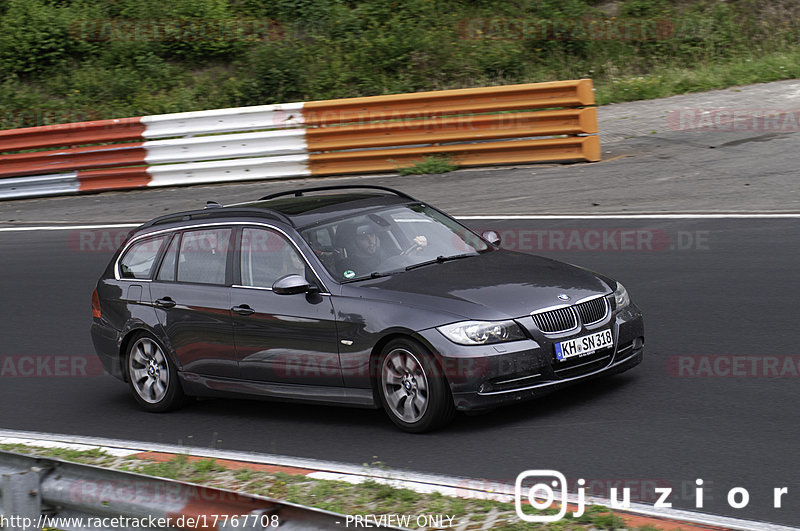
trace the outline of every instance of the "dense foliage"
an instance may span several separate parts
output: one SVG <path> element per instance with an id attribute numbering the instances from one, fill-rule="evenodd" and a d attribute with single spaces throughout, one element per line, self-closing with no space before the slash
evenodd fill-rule
<path id="1" fill-rule="evenodd" d="M 595 79 L 599 102 L 623 101 L 739 84 L 800 76 L 800 8 L 795 0 L 686 0 L 679 2 L 663 0 L 513 0 L 505 2 L 486 0 L 3 0 L 0 4 L 0 129 L 53 123 L 236 106 L 586 77 Z"/>

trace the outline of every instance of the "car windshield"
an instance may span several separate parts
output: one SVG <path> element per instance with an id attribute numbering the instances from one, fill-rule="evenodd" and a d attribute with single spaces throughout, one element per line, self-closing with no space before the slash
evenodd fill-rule
<path id="1" fill-rule="evenodd" d="M 422 266 L 426 263 L 434 264 L 451 259 L 471 256 L 492 249 L 482 239 L 468 229 L 432 208 L 421 204 L 393 207 L 339 219 L 303 230 L 301 234 L 333 277 L 344 282 L 379 276 Z"/>

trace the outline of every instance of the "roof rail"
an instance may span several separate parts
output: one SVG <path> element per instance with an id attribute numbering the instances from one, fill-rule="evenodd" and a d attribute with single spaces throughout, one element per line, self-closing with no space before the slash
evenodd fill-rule
<path id="1" fill-rule="evenodd" d="M 161 216 L 143 224 L 140 228 L 145 228 L 161 224 L 205 218 L 209 219 L 225 217 L 229 217 L 235 215 L 253 215 L 259 217 L 267 217 L 287 224 L 293 227 L 295 226 L 290 218 L 279 212 L 270 209 L 251 207 L 217 207 L 215 208 L 189 211 L 169 214 Z"/>
<path id="2" fill-rule="evenodd" d="M 405 199 L 412 201 L 417 201 L 416 199 L 405 193 L 388 187 L 376 185 L 332 185 L 330 186 L 322 186 L 275 193 L 261 197 L 258 201 L 263 201 L 285 196 L 291 196 L 300 197 L 305 193 L 310 192 L 349 189 L 368 189 L 386 191 Z"/>

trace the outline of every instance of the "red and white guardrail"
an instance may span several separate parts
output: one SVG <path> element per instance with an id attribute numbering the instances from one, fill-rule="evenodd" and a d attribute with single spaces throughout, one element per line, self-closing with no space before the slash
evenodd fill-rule
<path id="1" fill-rule="evenodd" d="M 601 159 L 596 114 L 594 103 L 591 79 L 579 80 L 245 107 L 96 121 L 0 131 L 0 199 L 104 190 L 277 178 L 392 171 L 415 163 L 430 155 L 447 155 L 455 163 L 462 166 L 527 162 L 578 160 L 593 161 Z"/>

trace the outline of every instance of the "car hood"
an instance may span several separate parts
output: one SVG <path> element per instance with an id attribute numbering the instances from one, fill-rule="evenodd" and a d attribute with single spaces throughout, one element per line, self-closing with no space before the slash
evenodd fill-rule
<path id="1" fill-rule="evenodd" d="M 569 296 L 569 302 L 575 302 L 588 297 L 613 292 L 613 287 L 592 272 L 576 266 L 538 256 L 501 250 L 449 262 L 433 264 L 385 277 L 343 285 L 342 295 L 353 296 L 414 306 L 473 319 L 495 320 L 527 316 L 534 310 L 566 303 L 558 297 L 563 294 Z"/>

